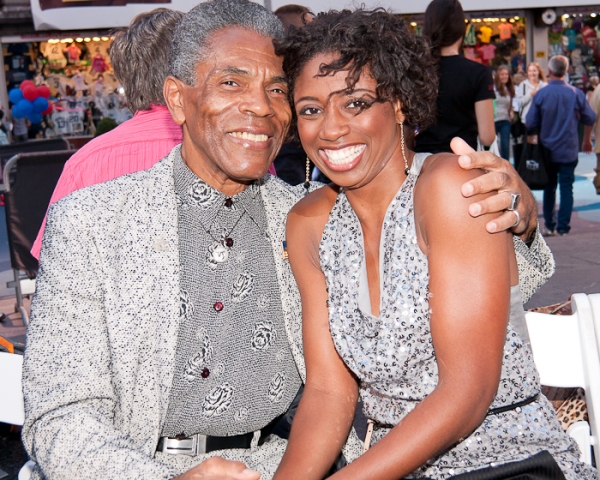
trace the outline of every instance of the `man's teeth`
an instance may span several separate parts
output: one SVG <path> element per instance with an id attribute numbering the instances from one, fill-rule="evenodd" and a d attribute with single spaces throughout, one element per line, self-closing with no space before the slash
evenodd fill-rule
<path id="1" fill-rule="evenodd" d="M 327 157 L 330 162 L 337 165 L 350 163 L 352 161 L 367 147 L 363 144 L 361 145 L 356 145 L 337 150 L 333 150 L 325 149 L 323 150 Z"/>
<path id="2" fill-rule="evenodd" d="M 247 132 L 231 132 L 230 135 L 239 138 L 255 142 L 265 142 L 269 139 L 268 135 L 262 134 L 254 134 Z"/>

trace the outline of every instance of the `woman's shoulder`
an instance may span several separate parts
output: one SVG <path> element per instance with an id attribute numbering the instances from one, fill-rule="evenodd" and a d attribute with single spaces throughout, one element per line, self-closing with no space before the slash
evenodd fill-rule
<path id="1" fill-rule="evenodd" d="M 435 197 L 441 200 L 452 198 L 463 198 L 460 189 L 462 184 L 483 174 L 483 170 L 475 169 L 467 170 L 460 167 L 458 161 L 459 155 L 451 153 L 437 153 L 429 156 L 424 163 L 416 186 L 415 197 L 416 201 L 419 194 L 430 199 Z"/>
<path id="2" fill-rule="evenodd" d="M 328 219 L 339 192 L 339 187 L 333 184 L 329 184 L 315 190 L 304 197 L 295 204 L 290 211 L 288 217 L 288 224 L 291 220 L 294 224 L 301 224 L 307 226 L 324 227 Z"/>

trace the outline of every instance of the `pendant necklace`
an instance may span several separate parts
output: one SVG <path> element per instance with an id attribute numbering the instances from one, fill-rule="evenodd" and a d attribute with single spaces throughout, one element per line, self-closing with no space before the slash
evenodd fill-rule
<path id="1" fill-rule="evenodd" d="M 244 207 L 243 211 L 229 231 L 230 232 L 224 231 L 224 232 L 220 241 L 211 233 L 212 225 L 206 231 L 215 242 L 215 243 L 208 248 L 208 257 L 210 262 L 214 264 L 223 263 L 227 261 L 230 253 L 229 249 L 233 246 L 234 242 L 230 236 L 237 225 L 247 212 Z M 233 202 L 229 197 L 225 201 L 225 206 L 228 208 L 232 208 Z"/>

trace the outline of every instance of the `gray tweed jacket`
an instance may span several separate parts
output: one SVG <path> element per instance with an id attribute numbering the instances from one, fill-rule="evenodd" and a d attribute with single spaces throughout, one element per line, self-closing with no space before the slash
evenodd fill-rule
<path id="1" fill-rule="evenodd" d="M 177 208 L 172 174 L 173 158 L 172 153 L 152 168 L 74 192 L 52 206 L 49 213 L 27 340 L 23 377 L 25 404 L 24 445 L 37 466 L 34 478 L 62 479 L 105 478 L 167 479 L 182 473 L 205 458 L 156 454 L 156 447 L 167 410 L 173 373 L 179 314 L 179 264 L 177 228 Z M 301 376 L 305 378 L 301 331 L 300 298 L 288 263 L 281 255 L 287 213 L 301 195 L 302 187 L 290 187 L 275 177 L 267 176 L 263 181 L 262 194 L 269 222 L 269 234 L 274 254 L 288 339 Z M 537 239 L 530 250 L 520 242 L 516 242 L 524 294 L 526 298 L 552 273 L 553 259 L 543 240 Z M 224 457 L 243 461 L 263 474 L 263 479 L 271 478 L 285 447 L 285 441 L 274 439 L 260 447 L 254 445 L 249 451 L 237 450 L 216 452 Z M 351 461 L 360 454 L 361 444 L 353 432 L 345 448 L 346 457 Z"/>

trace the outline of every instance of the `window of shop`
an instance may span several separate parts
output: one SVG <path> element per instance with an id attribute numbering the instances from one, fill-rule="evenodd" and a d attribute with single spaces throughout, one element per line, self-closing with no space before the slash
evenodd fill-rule
<path id="1" fill-rule="evenodd" d="M 6 81 L 8 93 L 19 88 L 24 80 L 34 81 L 35 86 L 46 85 L 50 91 L 51 112 L 43 116 L 38 129 L 34 128 L 37 137 L 49 137 L 59 135 L 93 135 L 98 122 L 103 118 L 110 117 L 118 124 L 131 117 L 122 88 L 114 75 L 108 52 L 111 40 L 109 36 L 100 33 L 76 35 L 68 38 L 51 38 L 38 41 L 25 42 L 16 38 L 3 38 L 2 43 Z"/>
<path id="2" fill-rule="evenodd" d="M 593 6 L 589 7 L 575 7 L 558 9 L 557 21 L 549 29 L 549 57 L 556 55 L 566 55 L 570 60 L 570 65 L 568 79 L 571 84 L 585 91 L 592 91 L 597 84 L 599 77 L 600 58 L 598 44 L 600 37 L 600 6 Z"/>

